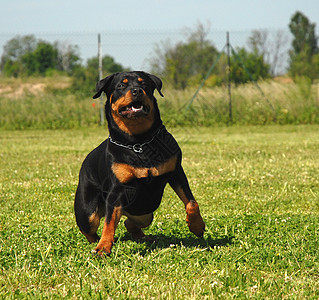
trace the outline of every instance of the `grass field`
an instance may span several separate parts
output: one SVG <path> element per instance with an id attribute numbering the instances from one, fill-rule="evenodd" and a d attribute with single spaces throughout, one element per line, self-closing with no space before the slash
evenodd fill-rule
<path id="1" fill-rule="evenodd" d="M 99 99 L 92 101 L 93 92 L 84 94 L 80 91 L 70 90 L 71 79 L 66 77 L 38 78 L 5 78 L 0 76 L 0 130 L 49 129 L 71 129 L 87 127 L 96 127 L 99 122 L 100 115 L 99 108 Z M 238 126 L 247 125 L 254 125 L 319 124 L 319 82 L 313 83 L 305 79 L 300 79 L 295 82 L 288 78 L 279 78 L 275 80 L 262 81 L 258 83 L 259 89 L 252 83 L 232 87 L 232 123 Z M 228 97 L 228 92 L 225 86 L 201 89 L 191 106 L 188 106 L 196 90 L 196 86 L 190 87 L 184 90 L 173 90 L 168 83 L 164 82 L 162 91 L 166 97 L 161 97 L 155 92 L 164 121 L 171 127 L 216 126 L 225 126 L 230 125 Z"/>
<path id="2" fill-rule="evenodd" d="M 319 154 L 319 125 L 305 126 L 227 127 L 204 129 L 172 129 L 183 151 L 183 165 L 208 227 L 203 239 L 198 239 L 188 231 L 183 206 L 169 187 L 165 191 L 163 201 L 146 233 L 155 238 L 158 242 L 152 245 L 134 243 L 126 232 L 122 219 L 116 233 L 116 240 L 111 257 L 102 259 L 94 257 L 91 252 L 95 245 L 89 245 L 76 226 L 73 210 L 73 201 L 80 165 L 87 153 L 107 136 L 106 130 L 99 128 L 75 130 L 35 131 L 0 131 L 0 298 L 11 299 L 21 298 L 38 299 L 56 298 L 79 299 L 228 299 L 233 298 L 280 299 L 319 299 L 319 293 Z"/>

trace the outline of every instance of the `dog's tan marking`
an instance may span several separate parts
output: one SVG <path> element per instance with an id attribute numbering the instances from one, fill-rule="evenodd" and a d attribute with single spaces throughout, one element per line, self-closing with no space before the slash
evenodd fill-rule
<path id="1" fill-rule="evenodd" d="M 146 178 L 150 175 L 156 177 L 175 170 L 177 159 L 175 156 L 173 157 L 167 161 L 155 167 L 147 168 L 139 168 L 131 166 L 131 165 L 119 163 L 114 163 L 112 166 L 112 170 L 115 175 L 120 182 L 122 183 L 126 183 L 133 179 L 134 178 Z"/>
<path id="2" fill-rule="evenodd" d="M 96 233 L 98 228 L 100 224 L 100 217 L 97 212 L 95 212 L 89 217 L 90 229 L 90 234 L 92 234 Z"/>
<path id="3" fill-rule="evenodd" d="M 98 255 L 102 256 L 104 253 L 109 254 L 111 253 L 111 249 L 113 245 L 114 241 L 114 239 L 115 231 L 122 215 L 122 208 L 120 207 L 115 207 L 110 221 L 108 223 L 107 221 L 107 217 L 105 220 L 100 241 L 95 249 Z"/>
<path id="4" fill-rule="evenodd" d="M 195 200 L 191 200 L 186 206 L 186 212 L 187 216 L 186 217 L 186 221 L 191 232 L 193 232 L 196 236 L 201 237 L 202 237 L 205 230 L 205 224 L 200 214 L 199 206 Z"/>
<path id="5" fill-rule="evenodd" d="M 139 82 L 143 82 L 143 79 L 139 77 L 138 80 Z"/>
<path id="6" fill-rule="evenodd" d="M 133 97 L 130 89 L 124 96 L 118 99 L 115 103 L 111 103 L 111 113 L 114 120 L 120 129 L 126 133 L 133 135 L 137 135 L 145 132 L 150 129 L 153 124 L 154 120 L 154 107 L 153 102 L 146 94 L 143 89 L 143 95 L 141 98 L 143 104 L 149 106 L 150 110 L 147 116 L 142 116 L 135 119 L 134 118 L 130 119 L 128 118 L 122 117 L 119 113 L 120 108 L 130 105 L 133 101 Z M 110 100 L 111 102 L 111 97 Z"/>
<path id="7" fill-rule="evenodd" d="M 123 215 L 125 215 L 128 219 L 124 222 L 125 226 L 128 231 L 132 236 L 134 240 L 141 241 L 141 240 L 146 241 L 151 241 L 151 239 L 146 236 L 142 230 L 142 228 L 148 227 L 151 223 L 153 219 L 153 213 L 148 214 L 139 216 L 134 216 L 124 211 L 123 210 Z"/>
<path id="8" fill-rule="evenodd" d="M 171 172 L 175 170 L 177 161 L 177 157 L 175 156 L 170 159 L 162 164 L 158 165 L 160 166 L 150 168 L 150 169 L 152 176 L 159 176 L 164 174 L 167 173 Z"/>
<path id="9" fill-rule="evenodd" d="M 83 231 L 81 231 L 90 243 L 93 243 L 98 241 L 99 240 L 99 236 L 97 235 L 97 231 L 100 224 L 100 220 L 101 216 L 97 213 L 99 212 L 97 210 L 90 215 L 88 219 L 90 226 L 89 232 L 87 233 Z"/>
<path id="10" fill-rule="evenodd" d="M 125 80 L 124 78 L 122 82 L 124 83 L 128 83 L 128 79 L 126 78 Z"/>
<path id="11" fill-rule="evenodd" d="M 186 212 L 186 221 L 191 232 L 200 237 L 203 235 L 205 228 L 205 224 L 200 214 L 199 206 L 198 206 L 197 202 L 193 199 L 188 199 L 182 187 L 179 186 L 174 188 L 174 190 L 180 199 L 181 199 L 185 206 Z"/>
<path id="12" fill-rule="evenodd" d="M 125 216 L 133 222 L 137 227 L 142 228 L 148 227 L 151 223 L 153 219 L 153 213 L 146 214 L 144 215 L 136 216 L 132 215 L 129 213 L 123 210 L 123 215 Z"/>
<path id="13" fill-rule="evenodd" d="M 135 177 L 138 178 L 146 178 L 148 175 L 148 169 L 146 168 L 135 168 L 127 164 L 118 163 L 114 163 L 112 166 L 112 170 L 115 175 L 120 182 L 124 183 L 128 182 Z"/>

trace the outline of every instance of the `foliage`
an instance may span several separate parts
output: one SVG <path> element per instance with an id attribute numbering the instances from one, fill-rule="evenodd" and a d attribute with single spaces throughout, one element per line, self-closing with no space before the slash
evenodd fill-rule
<path id="1" fill-rule="evenodd" d="M 58 41 L 54 43 L 55 46 L 58 51 L 58 63 L 57 67 L 59 71 L 64 71 L 69 75 L 73 75 L 74 70 L 80 65 L 81 59 L 79 53 L 79 48 L 77 45 L 73 45 L 66 43 L 58 42 Z"/>
<path id="2" fill-rule="evenodd" d="M 319 51 L 317 43 L 318 39 L 315 33 L 315 23 L 311 23 L 307 17 L 300 12 L 296 12 L 291 19 L 289 26 L 290 30 L 294 37 L 292 44 L 292 48 L 290 52 L 290 66 L 289 70 L 292 76 L 306 76 L 313 80 L 313 79 L 318 78 L 319 62 Z"/>
<path id="3" fill-rule="evenodd" d="M 270 77 L 269 70 L 270 70 L 270 66 L 264 62 L 263 55 L 256 53 L 250 53 L 244 48 L 238 48 L 231 58 L 231 79 L 235 84 L 244 83 L 251 81 L 256 81 L 260 79 L 265 79 Z"/>
<path id="4" fill-rule="evenodd" d="M 314 54 L 310 58 L 306 51 L 301 52 L 301 53 L 291 56 L 291 61 L 290 65 L 289 72 L 294 78 L 303 77 L 301 76 L 307 77 L 312 80 L 319 78 L 319 54 Z"/>
<path id="5" fill-rule="evenodd" d="M 213 65 L 216 64 L 208 80 L 207 86 L 221 85 L 226 79 L 227 63 L 227 59 L 226 54 L 218 52 L 214 45 L 207 38 L 208 32 L 201 23 L 196 29 L 188 34 L 188 38 L 186 42 L 179 42 L 172 46 L 166 42 L 162 44 L 162 49 L 159 45 L 155 51 L 156 55 L 151 61 L 152 72 L 160 74 L 175 88 L 180 89 L 184 89 L 188 86 L 195 86 L 200 83 Z M 236 55 L 231 55 L 231 78 L 234 83 L 245 83 L 252 80 L 264 79 L 270 77 L 270 66 L 264 61 L 264 53 L 260 53 L 256 51 L 251 53 L 241 47 Z"/>
<path id="6" fill-rule="evenodd" d="M 163 45 L 163 51 L 159 47 L 157 50 L 157 58 L 151 60 L 152 72 L 161 74 L 169 80 L 174 88 L 185 89 L 189 82 L 199 82 L 207 72 L 217 57 L 218 52 L 215 47 L 207 38 L 207 32 L 203 25 L 199 24 L 195 30 L 189 33 L 186 42 L 179 42 L 175 45 L 170 47 Z"/>
<path id="7" fill-rule="evenodd" d="M 292 44 L 294 53 L 298 54 L 302 52 L 307 51 L 309 56 L 318 53 L 318 47 L 317 42 L 318 38 L 315 33 L 315 29 L 316 23 L 310 23 L 309 19 L 305 15 L 298 11 L 292 16 L 289 26 L 290 30 L 294 37 Z"/>
<path id="8" fill-rule="evenodd" d="M 79 50 L 77 46 L 59 42 L 50 43 L 36 39 L 32 34 L 28 36 L 17 36 L 9 41 L 4 47 L 4 53 L 1 59 L 1 68 L 3 75 L 8 77 L 45 76 L 51 76 L 56 73 L 59 72 L 72 76 L 72 83 L 71 90 L 74 92 L 79 92 L 86 95 L 91 95 L 94 91 L 95 85 L 99 78 L 98 73 L 98 58 L 94 57 L 87 60 L 86 66 L 80 64 Z M 125 70 L 120 64 L 116 63 L 112 57 L 105 55 L 102 60 L 103 70 L 106 74 L 123 71 Z"/>
<path id="9" fill-rule="evenodd" d="M 15 61 L 19 60 L 19 58 L 30 52 L 34 51 L 37 45 L 37 41 L 35 37 L 33 35 L 29 35 L 21 36 L 19 35 L 14 38 L 10 40 L 4 45 L 3 50 L 3 54 L 1 58 L 1 69 L 3 69 L 4 65 L 7 61 Z"/>
<path id="10" fill-rule="evenodd" d="M 41 97 L 36 97 L 32 95 L 28 95 L 24 97 L 23 101 L 20 99 L 6 99 L 0 98 L 1 108 L 1 114 L 0 127 L 4 128 L 18 130 L 31 129 L 53 129 L 62 128 L 66 129 L 71 128 L 76 128 L 97 126 L 99 119 L 99 113 L 98 111 L 87 98 L 77 99 L 75 95 L 57 94 L 52 93 L 45 95 L 41 95 Z"/>
<path id="11" fill-rule="evenodd" d="M 89 96 L 94 94 L 95 90 L 95 86 L 99 79 L 99 75 L 98 71 L 99 67 L 98 57 L 94 57 L 87 60 L 86 66 L 79 66 L 75 71 L 72 80 L 72 90 Z M 119 72 L 126 70 L 126 69 L 114 60 L 111 56 L 105 55 L 102 59 L 102 65 L 104 76 L 114 73 Z"/>
<path id="12" fill-rule="evenodd" d="M 28 53 L 21 57 L 21 62 L 24 68 L 27 75 L 38 74 L 44 76 L 47 70 L 54 69 L 58 68 L 57 67 L 58 55 L 58 51 L 51 44 L 44 42 L 39 42 L 36 48 L 33 52 Z"/>
<path id="13" fill-rule="evenodd" d="M 0 82 L 0 129 L 47 129 L 93 127 L 99 125 L 99 100 L 92 101 L 95 83 L 86 90 L 81 89 L 76 91 L 69 87 L 72 82 L 71 78 L 60 78 L 3 79 Z M 319 124 L 319 106 L 317 98 L 318 85 L 313 84 L 308 80 L 301 78 L 294 83 L 281 83 L 271 80 L 258 83 L 266 96 L 262 95 L 255 85 L 248 83 L 244 85 L 233 86 L 232 90 L 233 110 L 233 124 L 239 125 L 290 124 Z M 190 100 L 195 92 L 195 88 L 188 88 L 184 90 L 175 90 L 164 85 L 163 90 L 165 98 L 158 98 L 158 102 L 164 122 L 172 127 L 199 126 L 212 126 L 229 124 L 228 100 L 227 91 L 224 86 L 211 88 L 204 87 L 199 93 L 191 106 L 186 110 Z M 270 107 L 266 99 L 271 102 L 274 112 Z"/>
<path id="14" fill-rule="evenodd" d="M 73 202 L 80 166 L 85 156 L 107 136 L 105 128 L 73 130 L 1 132 L 0 189 L 1 210 L 0 215 L 0 298 L 7 299 L 217 299 L 319 299 L 318 223 L 319 197 L 317 169 L 319 140 L 317 126 L 294 126 L 236 127 L 198 128 L 172 131 L 183 151 L 183 165 L 207 226 L 203 240 L 196 238 L 188 230 L 185 220 L 184 206 L 170 188 L 165 189 L 162 204 L 155 214 L 154 221 L 146 233 L 157 240 L 156 244 L 135 243 L 126 232 L 122 219 L 116 232 L 112 256 L 101 259 L 92 255 L 93 245 L 88 243 L 76 226 L 73 208 Z"/>
<path id="15" fill-rule="evenodd" d="M 51 44 L 44 41 L 38 40 L 32 35 L 28 36 L 18 36 L 8 41 L 4 48 L 4 53 L 1 59 L 1 69 L 4 75 L 16 77 L 21 76 L 43 76 L 52 70 L 57 70 L 64 71 L 72 75 L 73 70 L 79 65 L 80 58 L 78 52 L 78 48 L 75 46 L 60 47 L 58 42 Z"/>
<path id="16" fill-rule="evenodd" d="M 251 51 L 255 54 L 263 57 L 264 62 L 270 66 L 270 73 L 272 77 L 277 76 L 286 73 L 285 67 L 284 65 L 287 58 L 287 51 L 286 47 L 288 42 L 288 36 L 284 30 L 278 30 L 274 32 L 270 32 L 267 30 L 253 30 L 250 37 L 248 39 L 248 46 Z"/>

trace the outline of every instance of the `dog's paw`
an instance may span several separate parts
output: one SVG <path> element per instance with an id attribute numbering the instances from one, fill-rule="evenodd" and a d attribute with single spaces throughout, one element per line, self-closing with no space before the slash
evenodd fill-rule
<path id="1" fill-rule="evenodd" d="M 201 217 L 197 219 L 199 220 L 195 220 L 189 223 L 188 224 L 190 231 L 195 234 L 195 235 L 199 237 L 203 237 L 205 229 L 205 224 Z"/>
<path id="2" fill-rule="evenodd" d="M 140 228 L 139 231 L 136 231 L 132 233 L 131 234 L 133 240 L 139 243 L 145 243 L 143 242 L 150 243 L 155 243 L 155 240 L 148 236 L 144 234 L 144 233 Z"/>
<path id="3" fill-rule="evenodd" d="M 97 256 L 102 257 L 106 256 L 110 256 L 111 252 L 112 244 L 108 243 L 99 244 L 101 243 L 99 243 L 95 249 L 94 248 L 93 253 Z"/>
<path id="4" fill-rule="evenodd" d="M 199 207 L 196 201 L 192 200 L 187 204 L 186 208 L 187 218 L 186 216 L 186 221 L 188 225 L 190 231 L 199 237 L 203 237 L 203 236 L 205 229 L 205 224 L 200 214 Z"/>
<path id="5" fill-rule="evenodd" d="M 96 257 L 101 257 L 110 256 L 111 254 L 111 252 L 106 250 L 107 249 L 99 249 L 95 248 L 97 249 L 92 250 L 93 255 L 98 256 Z"/>
<path id="6" fill-rule="evenodd" d="M 146 243 L 151 244 L 156 243 L 156 240 L 144 234 L 145 235 L 137 238 L 132 235 L 132 238 L 138 243 Z"/>

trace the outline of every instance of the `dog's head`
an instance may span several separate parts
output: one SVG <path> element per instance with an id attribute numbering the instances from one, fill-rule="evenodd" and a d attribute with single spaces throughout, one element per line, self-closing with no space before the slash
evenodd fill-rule
<path id="1" fill-rule="evenodd" d="M 151 128 L 159 114 L 155 97 L 153 95 L 155 88 L 162 97 L 163 95 L 161 92 L 162 82 L 159 78 L 151 74 L 139 71 L 132 72 L 125 72 L 113 74 L 99 81 L 96 86 L 97 93 L 92 98 L 98 98 L 104 90 L 107 97 L 105 108 L 106 116 L 109 122 L 113 120 L 119 129 L 131 135 L 136 135 L 144 133 Z"/>

